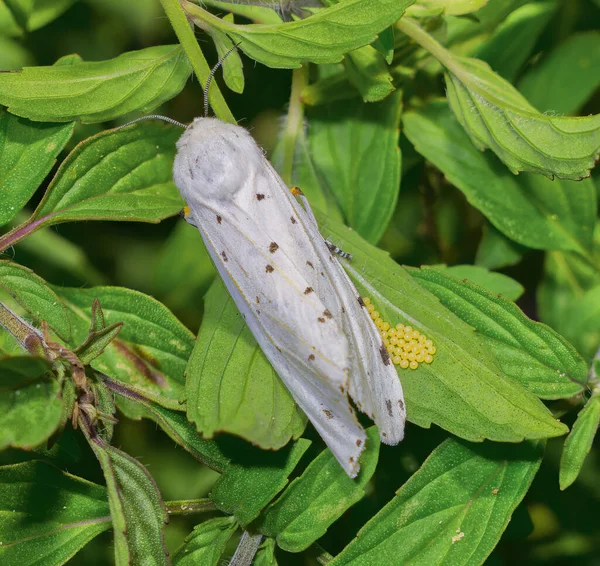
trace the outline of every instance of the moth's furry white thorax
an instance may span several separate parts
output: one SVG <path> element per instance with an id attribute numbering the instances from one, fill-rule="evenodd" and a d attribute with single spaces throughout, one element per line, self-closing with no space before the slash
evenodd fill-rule
<path id="1" fill-rule="evenodd" d="M 211 199 L 219 200 L 232 198 L 247 182 L 261 172 L 257 165 L 262 163 L 263 153 L 246 129 L 236 125 L 226 123 L 214 118 L 196 118 L 177 142 L 177 152 L 174 163 L 173 172 L 175 183 L 190 206 L 194 201 Z"/>

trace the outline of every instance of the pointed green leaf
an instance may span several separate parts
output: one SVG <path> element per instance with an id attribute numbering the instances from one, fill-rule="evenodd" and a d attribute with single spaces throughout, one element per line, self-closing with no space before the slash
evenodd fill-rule
<path id="1" fill-rule="evenodd" d="M 233 517 L 219 517 L 204 521 L 195 527 L 191 534 L 187 536 L 184 542 L 173 556 L 173 566 L 218 566 L 221 562 L 221 558 L 230 539 L 237 529 L 238 525 Z"/>
<path id="2" fill-rule="evenodd" d="M 561 324 L 561 328 L 566 338 L 570 340 L 582 355 L 587 358 L 591 358 L 597 350 L 600 343 L 600 285 L 596 285 L 568 304 L 563 314 L 564 318 Z"/>
<path id="3" fill-rule="evenodd" d="M 42 461 L 31 461 L 0 468 L 0 563 L 7 565 L 31 566 L 64 564 L 94 537 L 111 527 L 106 488 L 61 471 Z"/>
<path id="4" fill-rule="evenodd" d="M 388 96 L 394 89 L 391 76 L 386 62 L 384 56 L 372 46 L 368 45 L 349 52 L 344 59 L 344 66 L 350 82 L 357 88 L 365 102 L 374 102 L 382 100 Z"/>
<path id="5" fill-rule="evenodd" d="M 578 117 L 550 116 L 539 112 L 509 83 L 493 72 L 485 62 L 474 59 L 447 56 L 441 61 L 447 68 L 446 81 L 448 97 L 451 108 L 475 145 L 481 149 L 490 148 L 512 172 L 528 171 L 562 179 L 578 180 L 588 177 L 600 154 L 600 115 Z"/>
<path id="6" fill-rule="evenodd" d="M 596 195 L 592 180 L 573 182 L 547 179 L 538 175 L 524 174 L 516 177 L 508 172 L 494 156 L 480 152 L 469 142 L 468 138 L 450 114 L 445 103 L 438 101 L 417 112 L 406 113 L 403 118 L 404 131 L 417 150 L 443 172 L 450 182 L 462 191 L 473 206 L 481 211 L 496 228 L 518 243 L 532 248 L 572 250 L 585 254 L 591 246 L 595 221 Z"/>
<path id="7" fill-rule="evenodd" d="M 391 65 L 393 59 L 394 51 L 394 29 L 392 25 L 378 34 L 378 38 L 373 42 L 372 46 L 383 55 L 385 60 L 388 65 Z"/>
<path id="8" fill-rule="evenodd" d="M 497 295 L 501 294 L 510 301 L 516 301 L 525 291 L 524 287 L 517 281 L 503 274 L 494 272 L 479 266 L 473 265 L 456 265 L 454 266 L 441 268 L 446 272 L 458 279 L 468 279 L 477 285 L 483 287 L 492 294 Z"/>
<path id="9" fill-rule="evenodd" d="M 127 454 L 107 444 L 99 437 L 87 438 L 102 467 L 106 481 L 110 511 L 114 533 L 115 561 L 116 566 L 128 566 L 134 564 L 142 564 L 146 566 L 165 566 L 169 564 L 168 554 L 164 541 L 164 528 L 168 520 L 168 515 L 155 482 L 145 468 L 136 460 Z"/>
<path id="10" fill-rule="evenodd" d="M 242 61 L 239 53 L 236 47 L 234 50 L 234 44 L 225 33 L 214 27 L 210 27 L 206 30 L 211 37 L 215 45 L 219 59 L 223 62 L 221 64 L 223 71 L 223 78 L 228 88 L 234 92 L 239 93 L 243 92 L 245 83 L 244 78 Z M 232 14 L 227 14 L 222 18 L 226 21 L 233 23 L 233 18 Z"/>
<path id="11" fill-rule="evenodd" d="M 524 438 L 543 438 L 565 434 L 568 428 L 555 420 L 547 409 L 535 396 L 513 380 L 503 376 L 492 353 L 473 328 L 441 304 L 438 298 L 423 287 L 385 253 L 363 241 L 356 232 L 317 215 L 321 220 L 322 232 L 331 236 L 332 242 L 353 255 L 353 262 L 344 262 L 344 267 L 362 295 L 370 297 L 383 319 L 394 325 L 398 323 L 409 324 L 430 338 L 437 350 L 432 364 L 421 364 L 416 370 L 397 368 L 403 386 L 409 421 L 427 428 L 433 423 L 467 440 L 479 441 L 485 438 L 498 441 L 518 442 Z"/>
<path id="12" fill-rule="evenodd" d="M 63 405 L 61 398 L 61 389 L 57 380 L 52 377 L 40 377 L 39 379 L 14 386 L 11 390 L 0 391 L 0 450 L 10 447 L 29 449 L 39 445 L 48 439 L 60 425 Z M 7 378 L 7 381 L 14 383 L 19 381 L 21 374 Z"/>
<path id="13" fill-rule="evenodd" d="M 240 442 L 239 447 L 235 454 L 235 461 L 231 462 L 225 474 L 221 476 L 215 485 L 211 494 L 211 498 L 217 507 L 224 512 L 235 516 L 239 523 L 243 526 L 247 525 L 257 517 L 262 509 L 288 484 L 288 478 L 311 443 L 308 439 L 301 439 L 275 452 L 269 451 L 261 451 L 256 448 Z"/>
<path id="14" fill-rule="evenodd" d="M 203 4 L 211 7 L 216 8 L 220 11 L 224 11 L 247 18 L 255 23 L 270 24 L 281 24 L 282 20 L 276 10 L 267 6 L 248 4 L 233 3 L 225 1 L 213 0 L 204 0 Z"/>
<path id="15" fill-rule="evenodd" d="M 600 34 L 596 31 L 576 33 L 557 46 L 530 71 L 523 78 L 518 85 L 520 91 L 530 102 L 533 106 L 543 111 L 553 112 L 559 114 L 571 114 L 577 111 L 593 94 L 600 86 Z"/>
<path id="16" fill-rule="evenodd" d="M 279 547 L 290 552 L 299 552 L 307 548 L 323 535 L 334 522 L 353 505 L 365 496 L 365 487 L 375 471 L 379 453 L 379 434 L 376 427 L 372 427 L 367 430 L 368 437 L 366 448 L 360 458 L 361 468 L 357 479 L 350 479 L 341 467 L 328 448 L 311 462 L 301 476 L 292 481 L 279 498 L 264 511 L 256 524 L 256 528 L 262 533 L 275 539 Z"/>
<path id="17" fill-rule="evenodd" d="M 86 289 L 54 287 L 66 306 L 72 323 L 73 337 L 71 344 L 79 344 L 86 339 L 91 322 L 91 309 L 95 299 L 102 305 L 106 324 L 124 323 L 118 338 L 108 344 L 101 355 L 92 361 L 92 367 L 116 379 L 136 386 L 163 399 L 166 404 L 179 409 L 178 400 L 184 384 L 184 371 L 193 346 L 193 335 L 174 316 L 166 307 L 151 297 L 132 290 L 116 287 L 97 287 Z"/>
<path id="18" fill-rule="evenodd" d="M 398 491 L 396 497 L 366 524 L 350 544 L 328 564 L 332 566 L 386 565 L 437 566 L 451 564 L 455 566 L 482 564 L 498 542 L 515 509 L 526 493 L 540 465 L 543 451 L 540 442 L 517 445 L 486 444 L 475 446 L 449 439 L 435 449 L 421 467 Z"/>
<path id="19" fill-rule="evenodd" d="M 200 332 L 186 370 L 187 379 L 185 388 L 188 418 L 195 423 L 203 437 L 211 439 L 216 432 L 227 432 L 241 437 L 263 448 L 278 449 L 301 435 L 305 427 L 306 419 L 260 349 L 221 280 L 217 277 L 205 298 L 205 312 Z"/>
<path id="20" fill-rule="evenodd" d="M 455 16 L 469 14 L 477 11 L 487 4 L 488 0 L 418 0 L 418 4 L 430 10 L 436 9 L 443 10 L 445 15 L 451 15 Z"/>
<path id="21" fill-rule="evenodd" d="M 423 267 L 419 269 L 410 268 L 409 273 L 421 284 L 438 297 L 443 304 L 478 332 L 487 347 L 492 350 L 503 372 L 540 397 L 547 399 L 567 398 L 580 393 L 587 382 L 587 364 L 578 354 L 574 347 L 548 326 L 531 320 L 512 302 L 500 296 L 495 296 L 484 289 L 467 281 L 460 281 L 437 269 Z"/>
<path id="22" fill-rule="evenodd" d="M 224 454 L 223 449 L 224 444 L 220 441 L 204 440 L 199 436 L 194 425 L 187 420 L 185 414 L 171 409 L 164 408 L 138 390 L 129 385 L 117 384 L 111 381 L 106 381 L 107 388 L 122 397 L 134 401 L 147 409 L 147 416 L 155 421 L 175 442 L 187 451 L 195 458 L 207 466 L 219 472 L 225 472 L 229 464 L 229 457 Z"/>
<path id="23" fill-rule="evenodd" d="M 77 0 L 4 0 L 4 4 L 10 9 L 15 19 L 24 31 L 33 31 L 44 26 L 57 18 L 69 8 Z"/>
<path id="24" fill-rule="evenodd" d="M 493 70 L 507 80 L 513 82 L 519 71 L 527 61 L 540 35 L 557 9 L 557 4 L 553 1 L 548 2 L 528 3 L 512 12 L 497 28 L 489 39 L 473 53 L 474 56 L 488 63 Z"/>
<path id="25" fill-rule="evenodd" d="M 268 66 L 278 68 L 298 68 L 305 62 L 321 63 L 330 63 L 340 61 L 347 52 L 371 43 L 376 39 L 376 34 L 395 22 L 403 15 L 404 11 L 415 0 L 346 0 L 323 9 L 304 19 L 278 24 L 259 24 L 237 25 L 215 16 L 195 5 L 186 4 L 186 11 L 199 22 L 201 27 L 210 26 L 225 32 L 248 56 Z"/>
<path id="26" fill-rule="evenodd" d="M 256 555 L 254 559 L 253 566 L 279 566 L 275 557 L 275 540 L 270 538 L 266 538 L 259 548 Z"/>
<path id="27" fill-rule="evenodd" d="M 565 442 L 560 462 L 560 469 L 559 473 L 560 489 L 565 490 L 577 479 L 587 455 L 590 451 L 600 422 L 600 396 L 596 395 L 589 399 L 585 406 L 579 413 L 571 431 Z"/>
<path id="28" fill-rule="evenodd" d="M 6 260 L 0 260 L 0 287 L 6 291 L 27 311 L 39 321 L 46 321 L 51 328 L 55 330 L 61 338 L 68 339 L 71 334 L 70 322 L 64 306 L 57 295 L 50 288 L 44 280 L 27 268 Z"/>
<path id="29" fill-rule="evenodd" d="M 42 375 L 51 369 L 52 365 L 48 360 L 43 358 L 24 355 L 9 357 L 0 357 L 0 391 L 21 386 L 31 381 L 35 381 Z"/>
<path id="30" fill-rule="evenodd" d="M 483 234 L 476 253 L 475 264 L 490 269 L 499 269 L 505 267 L 514 265 L 520 261 L 526 249 L 505 236 L 491 224 L 486 222 L 483 228 Z"/>
<path id="31" fill-rule="evenodd" d="M 396 92 L 384 101 L 367 105 L 359 102 L 330 106 L 319 110 L 310 120 L 309 144 L 314 163 L 329 191 L 336 197 L 348 224 L 371 242 L 376 243 L 385 231 L 393 213 L 399 193 L 401 156 L 398 144 L 402 93 Z"/>
<path id="32" fill-rule="evenodd" d="M 176 141 L 181 134 L 180 130 L 162 123 L 147 122 L 122 129 L 105 131 L 81 142 L 69 155 L 61 165 L 30 221 L 38 225 L 51 225 L 69 221 L 86 220 L 119 220 L 149 222 L 157 222 L 176 213 L 183 208 L 182 200 L 172 181 L 172 167 Z"/>
<path id="33" fill-rule="evenodd" d="M 37 124 L 10 114 L 0 108 L 0 186 L 2 186 L 2 207 L 0 207 L 0 226 L 12 220 L 28 201 L 55 164 L 57 157 L 69 139 L 73 131 L 73 124 Z"/>
<path id="34" fill-rule="evenodd" d="M 106 121 L 134 111 L 146 113 L 178 94 L 185 85 L 191 71 L 190 63 L 179 45 L 163 45 L 125 53 L 114 59 L 95 62 L 77 62 L 70 65 L 58 65 L 43 67 L 25 67 L 22 71 L 0 74 L 0 104 L 7 106 L 10 113 L 38 121 L 67 121 L 80 120 L 85 123 Z"/>

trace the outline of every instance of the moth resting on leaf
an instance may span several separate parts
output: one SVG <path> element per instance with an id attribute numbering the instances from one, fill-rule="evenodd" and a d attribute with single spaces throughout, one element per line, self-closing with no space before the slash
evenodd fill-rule
<path id="1" fill-rule="evenodd" d="M 406 415 L 401 384 L 382 339 L 356 289 L 321 234 L 308 202 L 298 190 L 290 191 L 248 132 L 242 127 L 225 123 L 215 118 L 195 118 L 178 141 L 173 173 L 174 180 L 189 208 L 187 220 L 198 228 L 214 263 L 228 290 L 261 348 L 289 391 L 349 476 L 354 478 L 359 470 L 359 458 L 366 441 L 365 431 L 358 422 L 350 399 L 377 424 L 383 443 L 394 445 L 402 440 Z"/>

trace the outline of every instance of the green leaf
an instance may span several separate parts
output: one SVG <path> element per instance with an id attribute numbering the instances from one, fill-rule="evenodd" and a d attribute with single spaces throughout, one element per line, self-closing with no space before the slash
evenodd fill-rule
<path id="1" fill-rule="evenodd" d="M 574 347 L 548 326 L 531 320 L 512 302 L 500 296 L 495 296 L 484 289 L 467 281 L 462 282 L 437 269 L 423 267 L 419 269 L 409 268 L 409 272 L 416 280 L 439 298 L 442 304 L 475 329 L 485 344 L 495 355 L 500 367 L 504 373 L 538 396 L 547 399 L 567 398 L 580 393 L 587 382 L 587 364 L 578 354 Z"/>
<path id="2" fill-rule="evenodd" d="M 600 35 L 595 31 L 575 33 L 551 51 L 549 55 L 523 77 L 518 86 L 520 91 L 530 102 L 533 106 L 543 111 L 570 114 L 575 113 L 593 94 L 600 86 Z"/>
<path id="3" fill-rule="evenodd" d="M 178 399 L 183 388 L 185 367 L 193 346 L 193 336 L 173 315 L 166 307 L 151 297 L 132 290 L 116 287 L 97 287 L 86 289 L 54 287 L 66 306 L 71 320 L 73 331 L 72 345 L 80 344 L 87 336 L 91 321 L 91 311 L 94 300 L 98 300 L 103 308 L 106 325 L 124 323 L 118 338 L 107 346 L 101 356 L 92 361 L 92 367 L 118 380 L 138 387 L 142 390 L 161 398 L 168 406 L 179 408 Z"/>
<path id="4" fill-rule="evenodd" d="M 455 566 L 482 564 L 498 542 L 513 512 L 526 493 L 541 463 L 542 453 L 540 443 L 527 443 L 520 445 L 485 444 L 477 447 L 449 439 L 435 449 L 421 467 L 398 491 L 396 497 L 366 524 L 351 543 L 329 563 L 330 566 L 384 564 L 391 566 L 409 564 L 413 566 L 431 566 L 451 564 Z"/>
<path id="5" fill-rule="evenodd" d="M 238 51 L 234 48 L 234 44 L 225 33 L 214 27 L 210 27 L 206 30 L 211 37 L 215 45 L 219 59 L 223 62 L 221 64 L 223 71 L 223 78 L 228 88 L 234 92 L 242 94 L 245 85 L 242 61 Z M 233 23 L 233 18 L 232 14 L 227 14 L 222 18 L 226 21 Z"/>
<path id="6" fill-rule="evenodd" d="M 180 130 L 160 122 L 155 123 L 148 122 L 121 129 L 105 131 L 82 142 L 73 150 L 62 164 L 29 222 L 42 227 L 69 221 L 94 220 L 157 222 L 180 211 L 184 207 L 181 198 L 172 181 L 172 166 L 176 141 L 180 134 Z"/>
<path id="7" fill-rule="evenodd" d="M 508 172 L 494 156 L 483 154 L 474 147 L 449 112 L 446 103 L 438 102 L 429 105 L 421 111 L 408 113 L 403 116 L 404 131 L 417 150 L 442 171 L 449 181 L 461 190 L 473 206 L 481 211 L 497 229 L 518 243 L 532 248 L 572 250 L 586 255 L 591 246 L 595 221 L 596 197 L 593 182 L 589 179 L 577 183 L 568 181 L 550 180 L 537 175 L 525 174 L 516 177 Z"/>
<path id="8" fill-rule="evenodd" d="M 307 548 L 323 535 L 331 525 L 345 513 L 349 508 L 365 496 L 365 487 L 375 471 L 379 453 L 379 435 L 375 426 L 367 430 L 368 437 L 366 449 L 361 456 L 361 466 L 359 476 L 350 480 L 328 448 L 311 462 L 301 476 L 292 481 L 279 498 L 262 513 L 256 525 L 259 532 L 276 539 L 278 547 L 290 552 L 299 552 Z"/>
<path id="9" fill-rule="evenodd" d="M 429 10 L 443 10 L 445 15 L 450 16 L 456 16 L 463 15 L 478 11 L 487 4 L 488 0 L 418 0 L 418 4 Z"/>
<path id="10" fill-rule="evenodd" d="M 56 19 L 66 11 L 77 0 L 4 0 L 4 3 L 11 12 L 13 16 L 23 30 L 29 31 L 33 31 L 42 27 Z"/>
<path id="11" fill-rule="evenodd" d="M 383 55 L 386 62 L 389 66 L 392 63 L 394 54 L 394 29 L 392 25 L 378 34 L 378 38 L 373 42 L 372 46 Z"/>
<path id="12" fill-rule="evenodd" d="M 106 488 L 61 471 L 42 461 L 30 461 L 13 465 L 0 467 L 0 530 L 1 534 L 0 563 L 8 565 L 31 566 L 64 564 L 94 537 L 111 527 Z"/>
<path id="13" fill-rule="evenodd" d="M 582 295 L 565 306 L 564 319 L 561 323 L 560 328 L 564 335 L 577 349 L 585 358 L 591 358 L 597 350 L 600 343 L 600 285 L 596 285 L 582 294 Z"/>
<path id="14" fill-rule="evenodd" d="M 366 104 L 357 102 L 323 108 L 310 119 L 309 143 L 313 161 L 327 188 L 336 197 L 348 224 L 369 241 L 375 243 L 381 238 L 393 214 L 399 192 L 401 159 L 398 143 L 402 93 L 398 91 L 380 103 Z"/>
<path id="15" fill-rule="evenodd" d="M 90 329 L 87 337 L 83 343 L 74 350 L 74 352 L 83 364 L 87 365 L 103 353 L 104 349 L 116 338 L 123 326 L 122 322 L 115 323 L 110 325 L 105 325 L 104 316 L 99 302 L 96 298 L 92 304 L 92 316 Z"/>
<path id="16" fill-rule="evenodd" d="M 600 396 L 596 395 L 590 398 L 584 407 L 579 413 L 570 433 L 565 442 L 563 452 L 561 456 L 559 473 L 560 489 L 565 490 L 575 481 L 580 472 L 586 457 L 590 451 L 600 422 Z"/>
<path id="17" fill-rule="evenodd" d="M 134 401 L 147 409 L 147 416 L 156 422 L 175 442 L 186 450 L 195 458 L 209 467 L 220 472 L 225 472 L 229 465 L 229 457 L 224 454 L 222 441 L 204 440 L 199 436 L 194 425 L 187 420 L 185 414 L 174 410 L 165 408 L 154 402 L 148 397 L 144 396 L 143 392 L 138 391 L 131 387 L 109 381 L 104 381 L 108 388 L 119 396 Z"/>
<path id="18" fill-rule="evenodd" d="M 0 450 L 10 447 L 21 448 L 27 450 L 39 445 L 48 439 L 60 425 L 63 405 L 61 398 L 61 389 L 57 380 L 52 377 L 41 377 L 37 380 L 24 383 L 20 386 L 13 385 L 11 391 L 0 391 Z M 5 379 L 5 382 L 16 384 L 22 376 L 22 372 Z"/>
<path id="19" fill-rule="evenodd" d="M 217 17 L 190 3 L 186 4 L 186 10 L 197 22 L 200 27 L 208 26 L 216 28 L 227 34 L 249 57 L 268 66 L 278 68 L 296 68 L 307 62 L 323 64 L 341 61 L 344 55 L 348 52 L 373 42 L 377 34 L 395 22 L 403 15 L 404 11 L 415 0 L 345 0 L 327 8 L 320 9 L 308 18 L 279 24 L 259 24 L 237 25 Z"/>
<path id="20" fill-rule="evenodd" d="M 217 517 L 203 522 L 195 527 L 191 534 L 187 536 L 184 542 L 173 555 L 173 566 L 216 566 L 221 563 L 221 557 L 225 550 L 228 542 L 235 532 L 238 526 L 234 517 Z"/>
<path id="21" fill-rule="evenodd" d="M 256 5 L 235 4 L 230 2 L 215 0 L 204 0 L 202 4 L 238 15 L 248 19 L 256 23 L 269 24 L 281 24 L 282 20 L 277 11 L 266 6 Z"/>
<path id="22" fill-rule="evenodd" d="M 112 439 L 116 422 L 113 416 L 116 411 L 116 405 L 113 393 L 102 380 L 97 380 L 93 385 L 94 394 L 97 401 L 95 407 L 97 410 L 97 419 L 96 426 L 98 434 L 105 443 L 110 443 Z"/>
<path id="23" fill-rule="evenodd" d="M 266 538 L 259 548 L 256 554 L 254 559 L 253 566 L 278 566 L 275 556 L 275 540 L 270 538 Z"/>
<path id="24" fill-rule="evenodd" d="M 7 106 L 10 113 L 38 121 L 61 122 L 77 120 L 87 123 L 107 121 L 134 111 L 146 113 L 178 94 L 186 83 L 192 68 L 179 45 L 163 45 L 125 53 L 113 59 L 95 62 L 76 62 L 72 64 L 40 67 L 25 67 L 22 71 L 0 74 L 0 104 Z"/>
<path id="25" fill-rule="evenodd" d="M 389 71 L 387 64 L 383 55 L 372 46 L 368 45 L 349 52 L 344 60 L 344 66 L 348 77 L 351 83 L 357 88 L 365 102 L 374 102 L 382 100 L 388 96 L 394 89 L 392 82 L 392 77 Z"/>
<path id="26" fill-rule="evenodd" d="M 9 293 L 22 307 L 39 321 L 45 321 L 61 338 L 68 339 L 71 334 L 70 322 L 65 309 L 59 298 L 49 287 L 45 281 L 36 275 L 29 269 L 6 260 L 0 260 L 0 287 Z"/>
<path id="27" fill-rule="evenodd" d="M 73 124 L 60 125 L 52 124 L 36 124 L 10 114 L 0 108 L 0 183 L 3 195 L 0 211 L 0 226 L 12 220 L 28 201 L 55 164 L 58 155 L 72 135 Z"/>
<path id="28" fill-rule="evenodd" d="M 525 291 L 524 287 L 517 281 L 503 274 L 490 271 L 482 267 L 474 265 L 457 265 L 443 268 L 443 270 L 458 279 L 468 279 L 477 285 L 483 287 L 492 294 L 497 295 L 501 294 L 507 299 L 511 301 L 516 301 Z"/>
<path id="29" fill-rule="evenodd" d="M 197 228 L 184 221 L 176 222 L 175 227 L 163 244 L 156 252 L 156 261 L 153 271 L 152 294 L 173 310 L 181 310 L 181 314 L 193 312 L 199 312 L 203 298 L 216 275 L 216 271 L 205 247 L 200 234 Z M 173 281 L 177 281 L 177 286 L 173 285 Z"/>
<path id="30" fill-rule="evenodd" d="M 37 381 L 38 378 L 51 369 L 52 365 L 47 359 L 24 355 L 9 357 L 0 357 L 0 392 L 7 389 L 12 389 L 17 386 L 21 386 L 30 381 Z"/>
<path id="31" fill-rule="evenodd" d="M 487 41 L 477 49 L 473 55 L 489 64 L 492 69 L 507 80 L 513 82 L 518 73 L 529 57 L 538 39 L 557 9 L 557 4 L 553 1 L 548 2 L 529 3 L 512 12 L 498 27 Z"/>
<path id="32" fill-rule="evenodd" d="M 600 114 L 582 117 L 549 116 L 539 112 L 509 83 L 493 72 L 486 63 L 475 59 L 457 57 L 445 52 L 443 59 L 438 58 L 447 68 L 446 83 L 449 103 L 454 113 L 469 135 L 474 145 L 480 149 L 490 148 L 512 172 L 527 171 L 561 179 L 579 180 L 588 177 L 600 154 Z"/>
<path id="33" fill-rule="evenodd" d="M 107 484 L 108 498 L 114 533 L 115 561 L 116 566 L 128 566 L 134 564 L 141 564 L 148 566 L 169 564 L 168 554 L 164 541 L 164 528 L 168 520 L 168 515 L 155 482 L 145 468 L 136 460 L 127 454 L 107 444 L 98 436 L 88 437 L 88 441 L 102 467 Z"/>
<path id="34" fill-rule="evenodd" d="M 219 509 L 226 513 L 233 515 L 242 526 L 246 526 L 258 516 L 260 512 L 288 482 L 288 478 L 311 443 L 308 439 L 301 439 L 275 452 L 269 451 L 261 451 L 256 448 L 240 442 L 239 447 L 235 453 L 235 461 L 231 462 L 226 473 L 219 478 L 215 485 L 211 494 L 211 499 Z"/>
<path id="35" fill-rule="evenodd" d="M 474 264 L 490 269 L 499 269 L 517 264 L 522 258 L 526 249 L 505 236 L 491 224 L 486 222 L 483 228 L 483 235 L 478 247 Z"/>
<path id="36" fill-rule="evenodd" d="M 353 255 L 353 262 L 344 262 L 344 267 L 362 295 L 370 297 L 383 319 L 393 324 L 408 323 L 431 339 L 437 350 L 432 364 L 422 364 L 415 370 L 397 368 L 404 392 L 409 421 L 426 428 L 433 423 L 467 440 L 479 441 L 485 438 L 505 442 L 517 442 L 525 438 L 542 438 L 565 434 L 567 428 L 553 418 L 551 414 L 537 398 L 516 382 L 503 376 L 492 353 L 472 327 L 442 305 L 438 299 L 422 286 L 384 252 L 368 244 L 357 233 L 319 215 L 323 234 L 331 234 L 332 242 Z"/>
<path id="37" fill-rule="evenodd" d="M 263 448 L 278 449 L 301 435 L 305 427 L 306 419 L 260 349 L 221 280 L 217 277 L 205 298 L 205 313 L 196 343 L 186 370 L 187 379 L 185 387 L 188 419 L 196 424 L 198 431 L 206 438 L 212 438 L 216 432 L 225 432 L 239 436 Z"/>

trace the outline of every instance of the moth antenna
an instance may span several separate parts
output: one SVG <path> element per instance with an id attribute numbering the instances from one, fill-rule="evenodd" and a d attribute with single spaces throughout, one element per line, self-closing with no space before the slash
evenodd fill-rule
<path id="1" fill-rule="evenodd" d="M 117 128 L 117 130 L 124 128 L 135 123 L 147 120 L 155 119 L 164 121 L 180 127 L 186 130 L 187 126 L 186 125 L 178 121 L 163 115 L 146 115 L 130 121 Z"/>
<path id="2" fill-rule="evenodd" d="M 230 53 L 237 49 L 239 43 L 233 45 L 228 51 L 224 53 L 222 57 L 221 57 L 210 71 L 203 93 L 204 99 L 204 118 L 208 117 L 209 106 L 209 102 L 208 95 L 211 82 L 216 72 Z"/>

